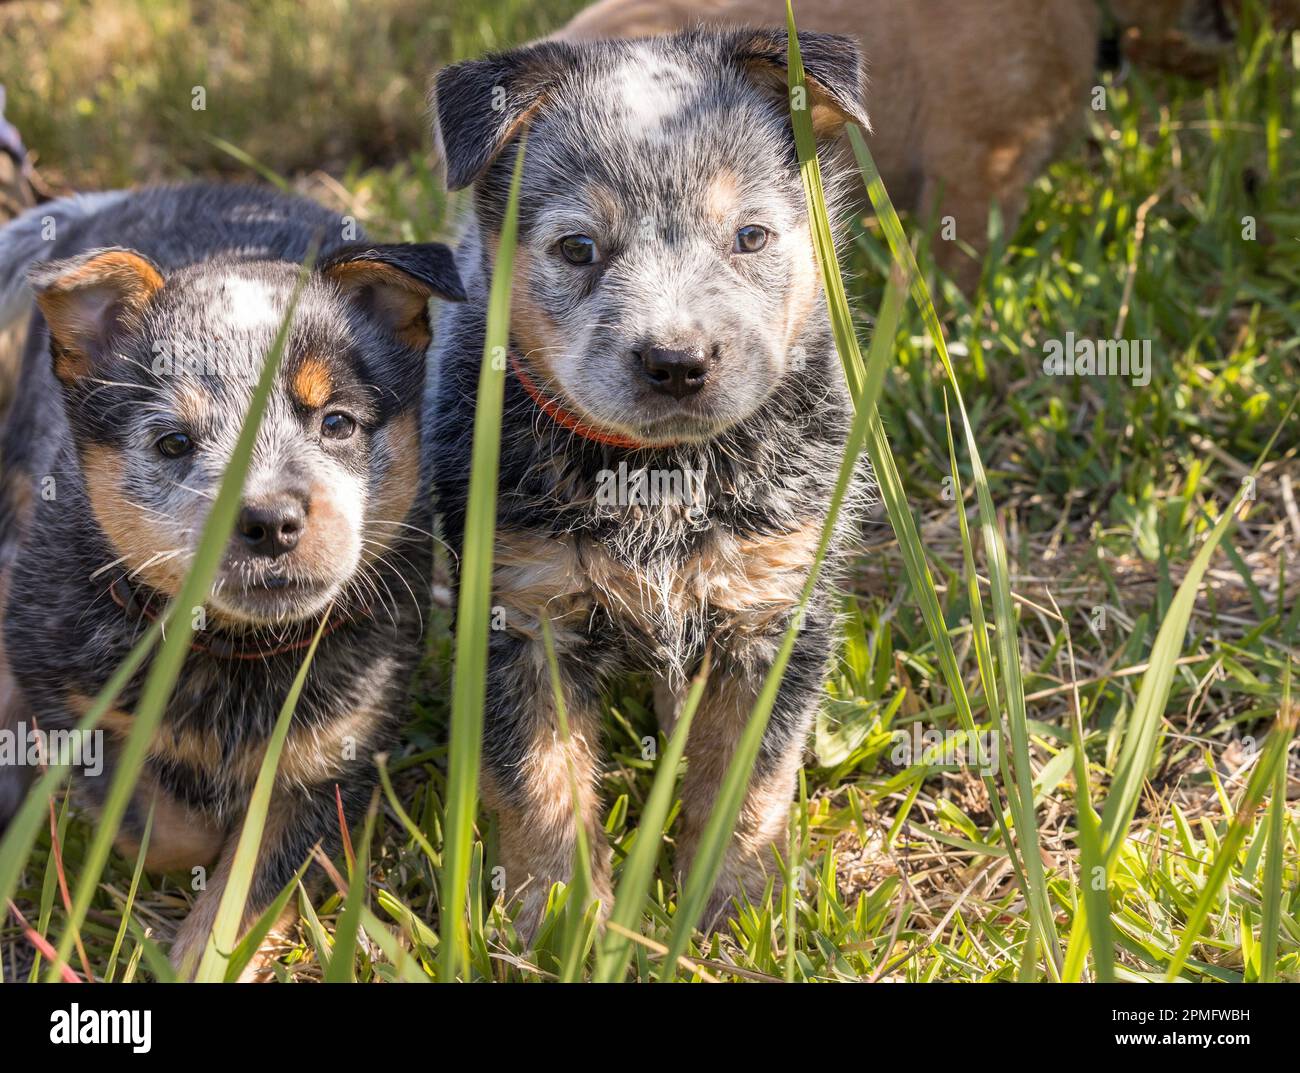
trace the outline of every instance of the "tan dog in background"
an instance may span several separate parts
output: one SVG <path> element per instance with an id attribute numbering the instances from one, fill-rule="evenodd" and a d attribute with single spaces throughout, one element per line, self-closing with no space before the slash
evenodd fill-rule
<path id="1" fill-rule="evenodd" d="M 1023 210 L 1029 185 L 1081 125 L 1092 89 L 1102 18 L 1095 0 L 797 0 L 794 13 L 800 29 L 857 36 L 867 59 L 873 126 L 869 145 L 894 204 L 930 222 L 952 217 L 948 234 L 982 252 L 986 245 L 990 204 L 998 203 L 1006 230 L 1013 230 Z M 698 25 L 785 26 L 786 0 L 600 0 L 552 36 L 571 41 L 659 34 Z M 1211 45 L 1224 24 L 1217 0 L 1111 0 L 1115 20 L 1151 45 L 1174 36 Z M 937 261 L 968 293 L 978 280 L 981 266 L 951 240 L 936 242 Z"/>

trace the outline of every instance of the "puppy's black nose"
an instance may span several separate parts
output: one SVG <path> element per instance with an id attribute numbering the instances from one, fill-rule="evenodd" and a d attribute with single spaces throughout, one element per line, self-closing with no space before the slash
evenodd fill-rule
<path id="1" fill-rule="evenodd" d="M 707 381 L 710 366 L 709 355 L 702 346 L 695 346 L 680 350 L 652 347 L 639 351 L 643 372 L 654 390 L 680 400 L 701 390 Z"/>
<path id="2" fill-rule="evenodd" d="M 291 551 L 297 546 L 306 521 L 305 511 L 301 502 L 296 498 L 284 497 L 273 502 L 255 506 L 245 505 L 241 511 L 238 520 L 238 531 L 251 552 L 259 556 L 276 557 Z"/>

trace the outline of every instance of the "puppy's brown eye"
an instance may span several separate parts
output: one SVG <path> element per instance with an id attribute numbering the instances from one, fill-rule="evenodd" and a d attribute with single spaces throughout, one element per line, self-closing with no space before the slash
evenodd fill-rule
<path id="1" fill-rule="evenodd" d="M 573 235 L 560 239 L 559 248 L 562 255 L 570 264 L 581 266 L 597 263 L 599 259 L 599 252 L 595 242 L 591 237 L 584 235 Z"/>
<path id="2" fill-rule="evenodd" d="M 356 429 L 356 423 L 354 419 L 343 413 L 336 412 L 326 415 L 321 421 L 321 433 L 324 438 L 336 440 L 345 440 L 351 437 Z"/>
<path id="3" fill-rule="evenodd" d="M 193 441 L 189 436 L 183 433 L 176 432 L 164 436 L 157 441 L 155 446 L 159 453 L 165 457 L 171 459 L 179 458 L 189 453 L 193 448 Z"/>
<path id="4" fill-rule="evenodd" d="M 748 225 L 739 229 L 736 234 L 732 252 L 741 254 L 758 252 L 765 246 L 768 238 L 768 232 L 759 225 Z"/>

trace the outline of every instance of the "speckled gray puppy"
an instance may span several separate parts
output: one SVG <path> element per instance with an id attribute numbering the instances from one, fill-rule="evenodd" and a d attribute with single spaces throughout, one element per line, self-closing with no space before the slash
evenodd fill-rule
<path id="1" fill-rule="evenodd" d="M 640 671 L 655 676 L 660 721 L 671 726 L 688 679 L 710 653 L 710 682 L 688 744 L 683 817 L 675 832 L 679 869 L 687 869 L 728 761 L 808 575 L 846 435 L 850 406 L 828 326 L 787 109 L 784 33 L 740 30 L 581 45 L 547 43 L 445 69 L 435 81 L 437 132 L 451 188 L 473 185 L 473 214 L 458 254 L 470 301 L 444 314 L 439 331 L 433 446 L 439 507 L 451 541 L 462 540 L 472 413 L 484 335 L 486 295 L 514 158 L 527 132 L 512 300 L 493 599 L 503 628 L 493 633 L 483 771 L 486 798 L 501 816 L 501 859 L 510 891 L 522 891 L 521 928 L 531 933 L 551 883 L 570 876 L 577 827 L 568 787 L 569 762 L 581 773 L 580 811 L 594 847 L 597 892 L 609 909 L 609 855 L 599 824 L 600 698 L 617 675 Z M 758 895 L 773 866 L 769 845 L 784 826 L 805 736 L 818 703 L 832 644 L 833 598 L 828 582 L 819 588 L 803 624 L 709 913 L 716 918 L 735 894 Z M 849 175 L 836 144 L 846 119 L 865 124 L 859 54 L 848 38 L 801 34 L 811 110 L 832 195 Z M 559 739 L 539 634 L 541 616 L 553 620 L 574 738 L 568 749 Z M 851 529 L 869 485 L 865 471 L 844 529 Z M 843 555 L 843 538 L 835 546 L 831 575 Z"/>

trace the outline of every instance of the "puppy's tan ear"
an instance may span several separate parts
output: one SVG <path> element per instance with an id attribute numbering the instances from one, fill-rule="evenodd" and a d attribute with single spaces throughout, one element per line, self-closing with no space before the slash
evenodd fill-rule
<path id="1" fill-rule="evenodd" d="M 339 286 L 347 299 L 359 305 L 366 314 L 407 345 L 423 352 L 432 341 L 427 302 L 435 295 L 453 301 L 463 301 L 466 296 L 450 249 L 441 243 L 421 244 L 351 245 L 329 255 L 320 262 L 320 273 Z"/>
<path id="2" fill-rule="evenodd" d="M 865 66 L 860 48 L 850 36 L 800 31 L 798 41 L 809 98 L 808 102 L 814 133 L 819 140 L 833 140 L 842 134 L 845 123 L 853 122 L 869 133 L 871 128 L 864 102 L 866 83 Z M 788 33 L 778 29 L 736 31 L 729 41 L 735 60 L 741 64 L 755 81 L 770 88 L 786 101 L 790 100 L 787 85 Z"/>
<path id="3" fill-rule="evenodd" d="M 155 263 L 137 251 L 121 248 L 102 248 L 68 259 L 37 264 L 27 273 L 40 309 L 50 331 L 55 375 L 69 386 L 89 375 L 97 362 L 107 352 L 115 334 L 137 323 L 140 315 L 164 286 L 163 275 Z"/>
<path id="4" fill-rule="evenodd" d="M 463 189 L 480 178 L 543 104 L 546 91 L 560 71 L 574 64 L 578 51 L 571 45 L 555 42 L 543 42 L 532 46 L 450 66 L 437 73 L 430 95 L 434 124 L 435 151 L 444 164 L 448 190 Z"/>

